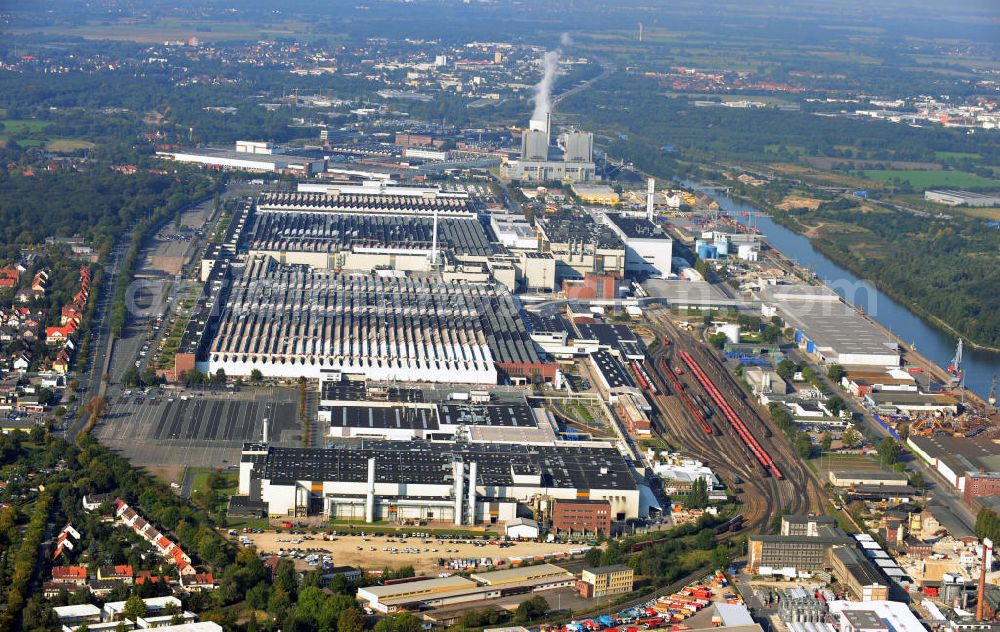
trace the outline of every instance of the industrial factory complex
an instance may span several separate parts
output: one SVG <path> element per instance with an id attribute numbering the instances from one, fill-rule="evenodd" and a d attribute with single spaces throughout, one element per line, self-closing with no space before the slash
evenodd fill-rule
<path id="1" fill-rule="evenodd" d="M 525 446 L 510 443 L 482 444 L 366 440 L 325 449 L 281 448 L 259 445 L 246 445 L 240 465 L 240 493 L 265 500 L 270 514 L 296 516 L 319 514 L 333 518 L 370 522 L 385 520 L 417 520 L 447 522 L 455 525 L 506 522 L 517 517 L 519 508 L 549 510 L 554 501 L 584 499 L 607 502 L 616 521 L 640 516 L 640 490 L 623 456 L 613 447 Z"/>
<path id="2" fill-rule="evenodd" d="M 324 448 L 284 448 L 264 442 L 245 445 L 240 466 L 240 503 L 280 516 L 321 516 L 362 521 L 411 520 L 458 524 L 508 523 L 520 518 L 546 516 L 568 531 L 610 532 L 611 524 L 643 516 L 658 505 L 633 464 L 631 453 L 610 439 L 570 436 L 551 410 L 532 400 L 520 386 L 561 382 L 559 358 L 601 355 L 594 368 L 603 384 L 625 387 L 623 362 L 642 354 L 640 341 L 626 326 L 547 319 L 561 323 L 561 334 L 539 330 L 546 319 L 523 309 L 520 292 L 556 293 L 560 283 L 603 284 L 613 297 L 627 274 L 669 274 L 671 240 L 644 218 L 546 217 L 534 227 L 520 216 L 486 211 L 477 196 L 436 188 L 366 182 L 346 185 L 302 184 L 297 191 L 268 191 L 239 205 L 223 238 L 207 252 L 202 265 L 203 288 L 173 361 L 176 378 L 194 370 L 211 374 L 316 380 L 319 392 L 317 420 L 326 426 Z"/>

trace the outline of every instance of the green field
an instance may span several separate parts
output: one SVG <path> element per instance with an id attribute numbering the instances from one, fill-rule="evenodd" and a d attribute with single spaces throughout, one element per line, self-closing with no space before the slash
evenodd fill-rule
<path id="1" fill-rule="evenodd" d="M 37 120 L 31 119 L 4 119 L 3 117 L 6 113 L 5 109 L 0 115 L 0 141 L 10 140 L 13 136 L 20 136 L 36 134 L 44 131 L 47 127 L 51 125 L 50 121 Z M 49 139 L 27 138 L 22 138 L 17 142 L 21 147 L 40 146 L 45 145 Z"/>
<path id="2" fill-rule="evenodd" d="M 909 183 L 913 188 L 920 190 L 935 187 L 974 188 L 1000 188 L 1000 180 L 984 178 L 976 175 L 957 171 L 933 170 L 864 170 L 865 178 L 879 182 L 888 183 L 896 178 Z"/>
<path id="3" fill-rule="evenodd" d="M 877 460 L 869 456 L 849 454 L 827 453 L 822 456 L 810 459 L 809 463 L 813 468 L 822 482 L 827 482 L 830 471 L 875 472 L 884 470 Z"/>
<path id="4" fill-rule="evenodd" d="M 29 119 L 5 119 L 0 121 L 4 128 L 0 132 L 5 135 L 9 135 L 15 133 L 34 133 L 42 131 L 52 123 L 48 121 Z"/>
<path id="5" fill-rule="evenodd" d="M 981 158 L 981 155 L 976 153 L 943 151 L 935 151 L 935 160 L 960 159 L 968 158 L 976 160 Z"/>

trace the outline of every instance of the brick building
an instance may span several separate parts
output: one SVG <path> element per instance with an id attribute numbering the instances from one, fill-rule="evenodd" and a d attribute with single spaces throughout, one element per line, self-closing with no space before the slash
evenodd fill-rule
<path id="1" fill-rule="evenodd" d="M 552 515 L 552 527 L 558 533 L 580 533 L 610 535 L 612 519 L 610 503 L 607 501 L 589 500 L 555 500 Z"/>

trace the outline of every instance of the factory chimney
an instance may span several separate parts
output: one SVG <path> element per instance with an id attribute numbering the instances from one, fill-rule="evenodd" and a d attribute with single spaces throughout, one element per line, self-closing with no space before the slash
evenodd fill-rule
<path id="1" fill-rule="evenodd" d="M 365 519 L 366 523 L 373 523 L 375 518 L 374 514 L 375 494 L 375 481 L 376 461 L 374 457 L 368 458 L 367 488 L 365 510 Z"/>
<path id="2" fill-rule="evenodd" d="M 462 525 L 463 502 L 464 463 L 461 461 L 454 461 L 453 466 L 454 490 L 454 525 Z"/>
<path id="3" fill-rule="evenodd" d="M 468 507 L 467 525 L 475 525 L 476 493 L 477 461 L 471 461 L 469 469 Z"/>
<path id="4" fill-rule="evenodd" d="M 544 133 L 548 145 L 548 142 L 550 137 L 551 115 L 549 112 L 545 112 L 544 116 L 540 116 L 536 113 L 529 122 L 529 131 L 539 131 Z"/>
<path id="5" fill-rule="evenodd" d="M 984 537 L 982 545 L 981 571 L 978 583 L 976 621 L 983 621 L 984 617 L 985 595 L 985 585 L 987 570 L 992 563 L 992 555 L 993 545 L 992 540 Z"/>
<path id="6" fill-rule="evenodd" d="M 650 177 L 647 182 L 646 210 L 647 218 L 651 223 L 654 219 L 654 206 L 655 184 L 654 178 Z"/>

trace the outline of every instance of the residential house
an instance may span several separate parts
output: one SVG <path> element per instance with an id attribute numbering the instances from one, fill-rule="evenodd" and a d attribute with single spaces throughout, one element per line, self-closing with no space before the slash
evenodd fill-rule
<path id="1" fill-rule="evenodd" d="M 134 582 L 134 573 L 131 565 L 115 565 L 113 566 L 103 566 L 98 568 L 97 575 L 97 580 L 109 580 L 120 581 L 131 586 Z"/>
<path id="2" fill-rule="evenodd" d="M 71 524 L 67 524 L 61 531 L 56 542 L 56 548 L 53 555 L 53 559 L 58 559 L 64 552 L 73 550 L 76 542 L 80 540 L 80 536 L 79 532 L 75 530 Z M 84 575 L 84 580 L 86 579 L 86 575 Z"/>
<path id="3" fill-rule="evenodd" d="M 18 354 L 12 363 L 12 369 L 22 373 L 27 371 L 31 365 L 31 354 L 27 349 Z"/>
<path id="4" fill-rule="evenodd" d="M 107 502 L 109 503 L 114 501 L 114 495 L 107 493 L 101 494 L 88 494 L 83 497 L 82 502 L 83 508 L 88 511 L 96 511 L 103 503 Z"/>
<path id="5" fill-rule="evenodd" d="M 86 566 L 59 566 L 52 568 L 51 575 L 51 581 L 56 584 L 86 586 L 88 575 Z"/>
<path id="6" fill-rule="evenodd" d="M 217 584 L 212 573 L 196 573 L 192 575 L 181 574 L 180 579 L 180 586 L 184 589 L 190 591 L 212 590 L 216 588 Z"/>

